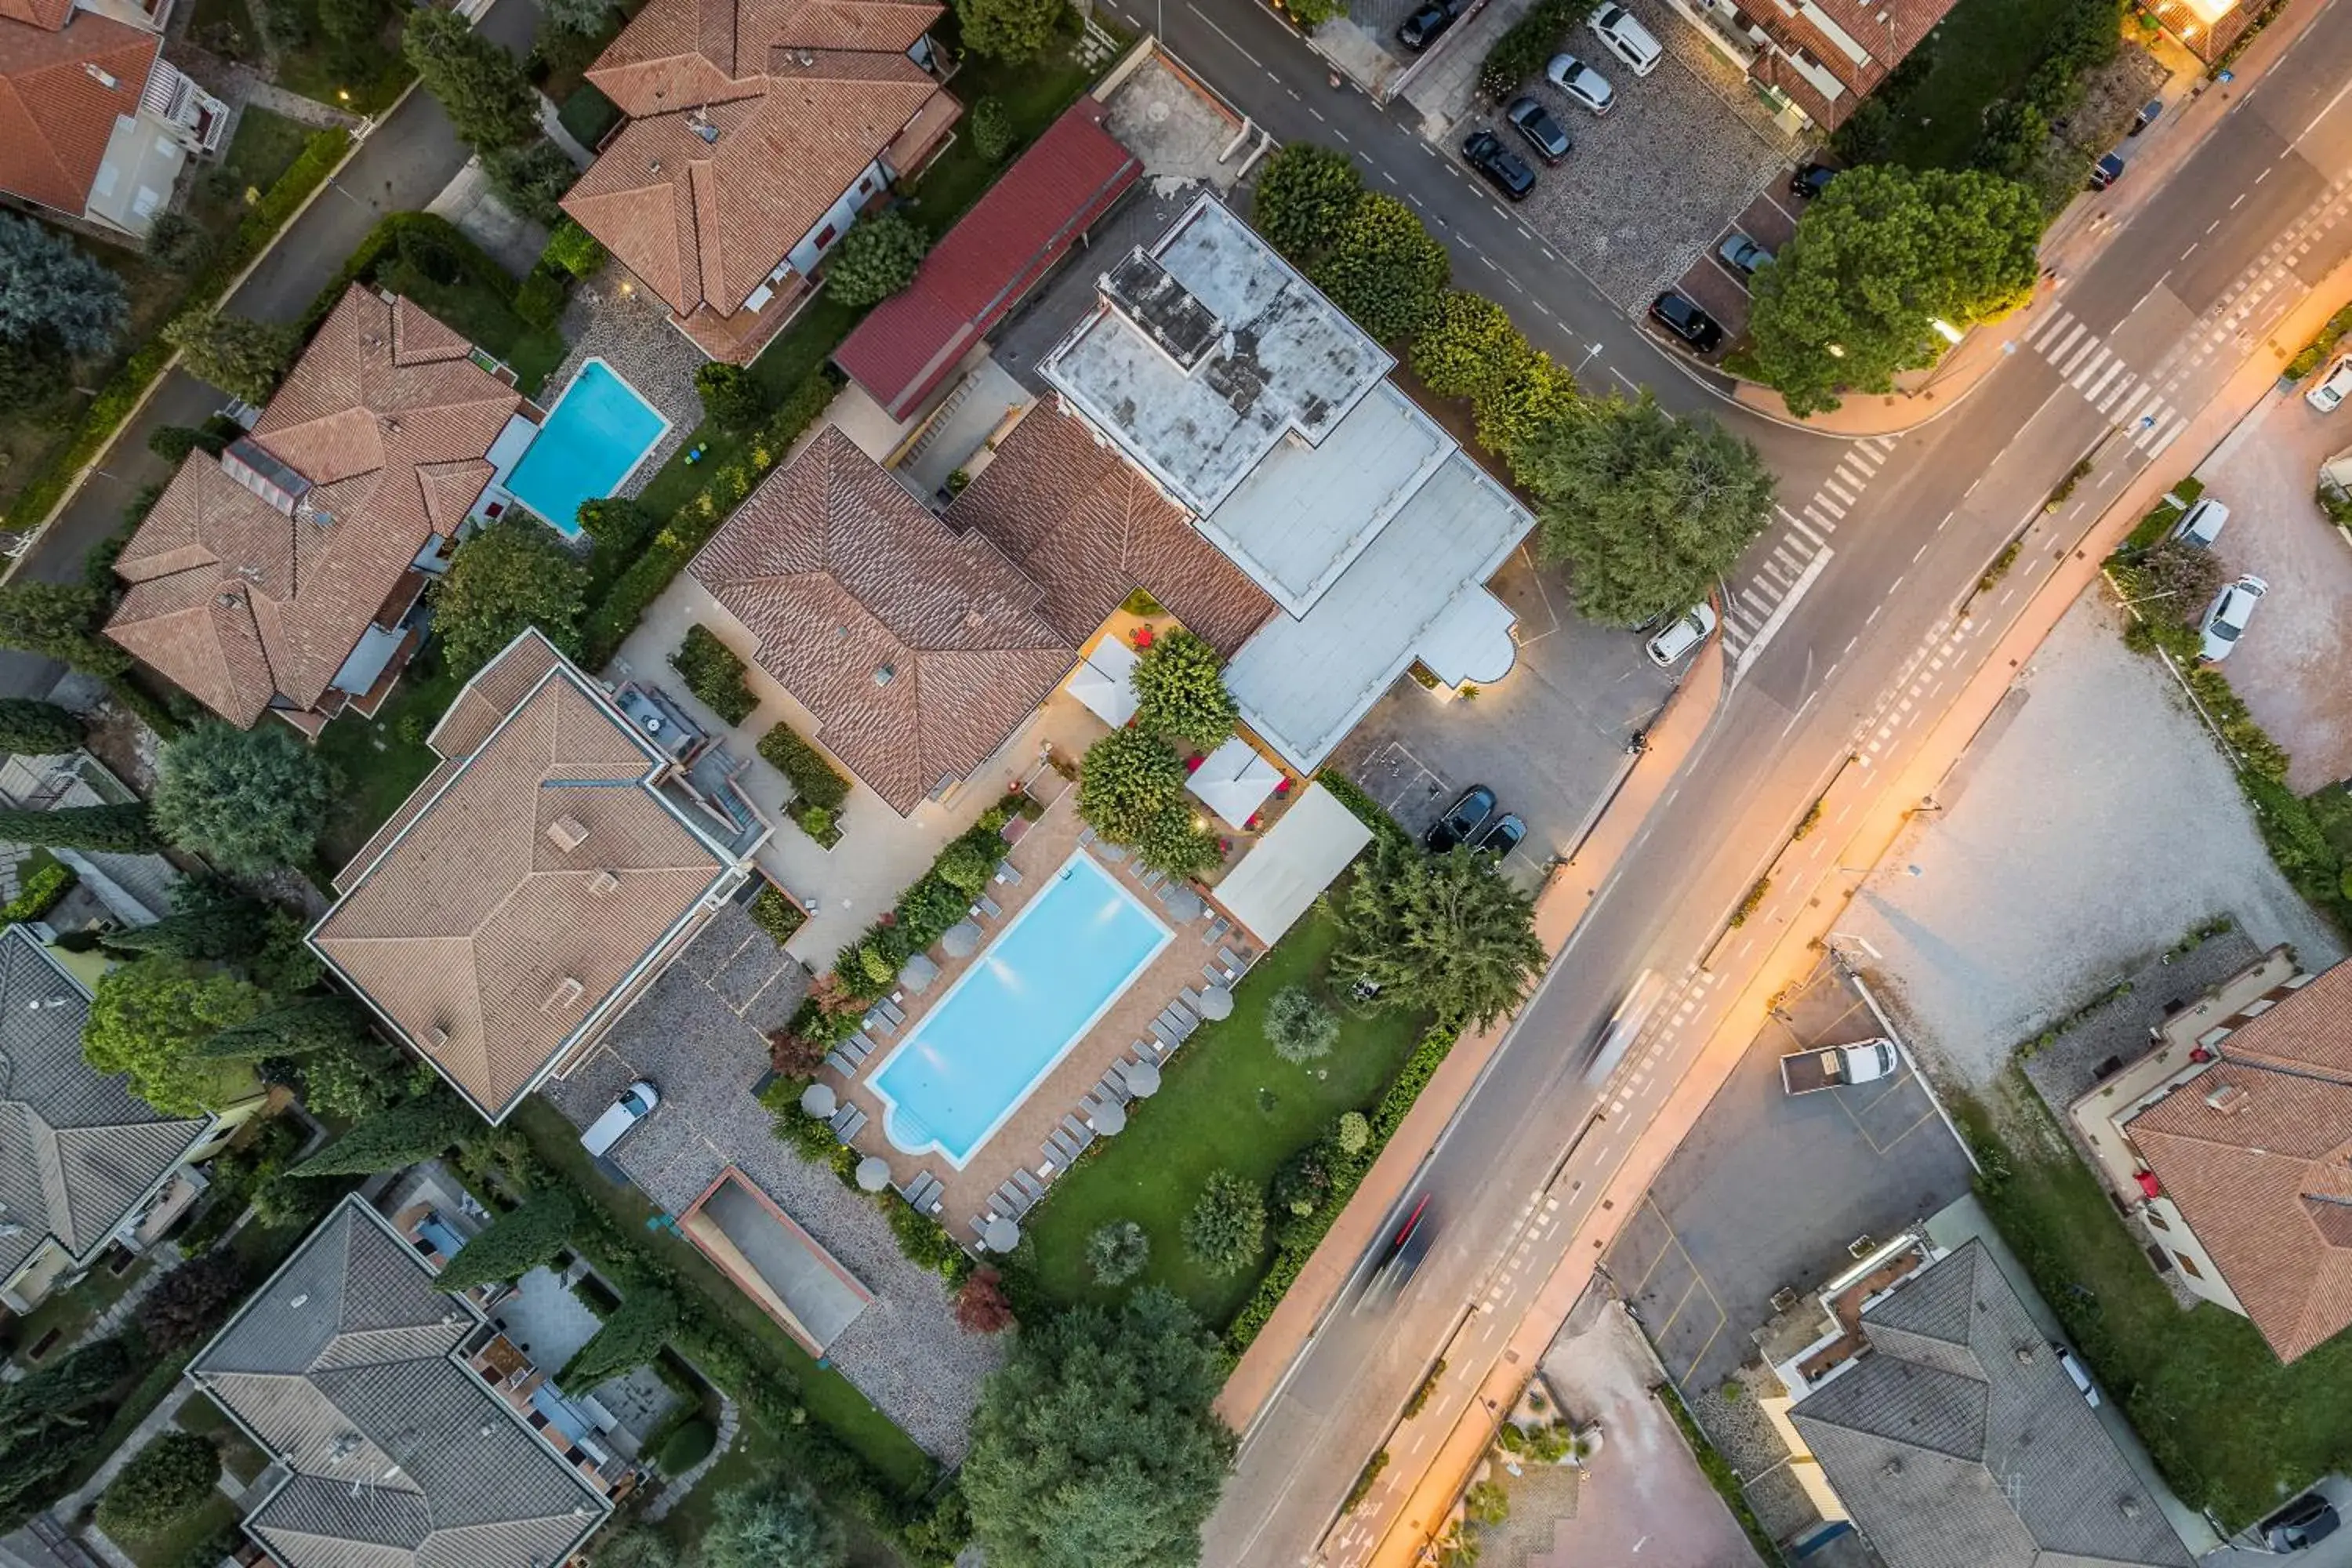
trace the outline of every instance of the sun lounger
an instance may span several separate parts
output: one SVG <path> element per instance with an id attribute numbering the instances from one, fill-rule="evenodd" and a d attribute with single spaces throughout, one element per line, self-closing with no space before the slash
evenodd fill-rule
<path id="1" fill-rule="evenodd" d="M 1083 1148 L 1058 1128 L 1050 1132 L 1044 1147 L 1044 1152 L 1050 1157 L 1057 1160 L 1066 1168 Z"/>
<path id="2" fill-rule="evenodd" d="M 853 1105 L 843 1108 L 832 1120 L 831 1125 L 837 1138 L 845 1143 L 854 1139 L 868 1121 L 868 1114 L 861 1108 Z"/>
<path id="3" fill-rule="evenodd" d="M 843 1050 L 855 1062 L 861 1066 L 876 1048 L 875 1042 L 862 1032 L 854 1032 L 843 1045 Z"/>
<path id="4" fill-rule="evenodd" d="M 1108 841 L 1101 841 L 1097 847 L 1101 858 L 1113 864 L 1123 863 L 1130 852 L 1129 847 L 1111 843 Z"/>
<path id="5" fill-rule="evenodd" d="M 1231 927 L 1231 923 L 1223 915 L 1213 916 L 1209 925 L 1201 932 L 1201 939 L 1204 945 L 1214 945 Z"/>
<path id="6" fill-rule="evenodd" d="M 1153 1021 L 1151 1030 L 1160 1047 L 1157 1053 L 1162 1059 L 1173 1051 L 1181 1042 L 1181 1037 L 1163 1018 Z"/>
<path id="7" fill-rule="evenodd" d="M 1028 1200 L 1008 1180 L 992 1197 L 991 1208 L 1016 1219 L 1025 1213 L 1029 1205 Z"/>
<path id="8" fill-rule="evenodd" d="M 1002 908 L 990 897 L 983 894 L 973 907 L 972 913 L 976 916 L 984 916 L 992 920 L 1001 918 L 1003 913 Z"/>
<path id="9" fill-rule="evenodd" d="M 1032 1204 L 1043 1197 L 1046 1190 L 1045 1184 L 1025 1170 L 1015 1170 L 1013 1181 L 1026 1195 Z"/>
<path id="10" fill-rule="evenodd" d="M 887 1017 L 893 1026 L 901 1026 L 905 1021 L 905 1014 L 903 1008 L 894 1002 L 887 999 L 876 1004 L 876 1010 Z"/>
<path id="11" fill-rule="evenodd" d="M 1097 1094 L 1123 1106 L 1130 1102 L 1134 1097 L 1128 1087 L 1119 1064 L 1115 1062 L 1098 1083 Z"/>
<path id="12" fill-rule="evenodd" d="M 1180 990 L 1179 1000 L 1187 1007 L 1195 1013 L 1199 1012 L 1202 999 L 1200 994 L 1191 987 L 1187 986 Z"/>
<path id="13" fill-rule="evenodd" d="M 1097 839 L 1097 834 L 1091 826 L 1082 827 L 1077 842 L 1082 847 L 1093 845 Z"/>
<path id="14" fill-rule="evenodd" d="M 1166 873 L 1154 868 L 1145 870 L 1140 879 L 1144 886 L 1150 889 L 1156 890 L 1166 881 Z"/>
<path id="15" fill-rule="evenodd" d="M 880 1004 L 865 1016 L 862 1022 L 866 1029 L 887 1037 L 896 1032 L 896 1023 L 884 1013 Z"/>
<path id="16" fill-rule="evenodd" d="M 1023 874 L 1008 859 L 1000 862 L 995 870 L 993 880 L 1002 884 L 1016 886 L 1023 881 Z"/>
<path id="17" fill-rule="evenodd" d="M 856 1064 L 845 1056 L 839 1048 L 827 1051 L 824 1058 L 825 1065 L 845 1077 L 854 1077 L 856 1070 Z"/>
<path id="18" fill-rule="evenodd" d="M 1081 1151 L 1091 1143 L 1097 1136 L 1094 1129 L 1078 1120 L 1075 1113 L 1064 1117 L 1061 1123 L 1062 1130 L 1068 1134 Z"/>
<path id="19" fill-rule="evenodd" d="M 1213 963 L 1204 963 L 1202 973 L 1205 983 L 1212 987 L 1223 987 L 1230 977 L 1226 973 L 1219 969 Z"/>
<path id="20" fill-rule="evenodd" d="M 1197 1008 L 1180 998 L 1170 1005 L 1168 1011 L 1187 1034 L 1200 1022 L 1200 1016 Z"/>

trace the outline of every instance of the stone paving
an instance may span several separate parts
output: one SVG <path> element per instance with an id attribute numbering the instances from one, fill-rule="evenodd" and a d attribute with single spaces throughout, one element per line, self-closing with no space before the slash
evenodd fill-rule
<path id="1" fill-rule="evenodd" d="M 706 359 L 699 350 L 668 322 L 667 309 L 649 291 L 636 286 L 619 265 L 608 264 L 599 274 L 574 286 L 560 326 L 572 350 L 548 378 L 535 402 L 550 409 L 579 369 L 591 357 L 603 359 L 671 423 L 667 430 L 621 486 L 618 494 L 634 497 L 649 482 L 703 418 L 694 377 Z"/>
<path id="2" fill-rule="evenodd" d="M 2100 1069 L 2112 1060 L 2118 1068 L 2147 1052 L 2152 1032 L 2176 1005 L 2190 1001 L 2253 963 L 2264 951 L 2242 932 L 2231 930 L 2203 941 L 2186 952 L 2169 951 L 2121 981 L 2121 992 L 2084 998 L 2098 1004 L 2086 1018 L 2054 1031 L 2056 1037 L 2022 1052 L 2025 1075 L 2079 1145 L 2081 1140 L 2064 1112 L 2067 1106 L 2116 1068 Z"/>
<path id="3" fill-rule="evenodd" d="M 829 1168 L 806 1160 L 773 1135 L 772 1115 L 752 1098 L 752 1087 L 769 1071 L 763 1032 L 788 1018 L 808 983 L 806 973 L 731 905 L 679 958 L 581 1068 L 543 1092 L 576 1125 L 585 1127 L 631 1079 L 645 1076 L 663 1090 L 663 1105 L 615 1147 L 611 1162 L 667 1212 L 682 1212 L 730 1164 L 739 1169 L 876 1295 L 875 1299 L 827 1349 L 832 1363 L 925 1449 L 946 1463 L 961 1459 L 982 1382 L 1002 1362 L 1005 1348 L 995 1337 L 968 1334 L 958 1326 L 942 1280 L 903 1257 L 876 1200 L 845 1186 Z"/>

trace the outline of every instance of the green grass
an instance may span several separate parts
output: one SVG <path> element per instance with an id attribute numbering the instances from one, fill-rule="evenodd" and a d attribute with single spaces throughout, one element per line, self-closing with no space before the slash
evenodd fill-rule
<path id="1" fill-rule="evenodd" d="M 342 787 L 320 844 L 320 858 L 331 870 L 338 871 L 430 773 L 439 759 L 423 739 L 457 692 L 459 683 L 440 673 L 411 669 L 373 720 L 348 712 L 329 722 L 317 742 L 318 752 L 338 770 Z"/>
<path id="2" fill-rule="evenodd" d="M 1993 1176 L 1980 1184 L 1979 1196 L 2111 1396 L 2121 1405 L 2173 1488 L 2188 1504 L 2209 1508 L 2233 1530 L 2252 1521 L 2316 1477 L 2352 1466 L 2352 1333 L 2341 1333 L 2288 1366 L 2283 1366 L 2249 1320 L 2206 1303 L 2182 1312 L 2118 1217 L 2099 1180 L 2069 1150 L 2049 1113 L 2013 1071 L 2004 1081 L 2002 1120 L 2032 1128 L 2033 1153 L 2021 1135 L 1999 1147 L 1986 1106 L 1961 1097 L 1953 1109 Z"/>
<path id="3" fill-rule="evenodd" d="M 909 1493 L 925 1486 L 936 1470 L 930 1458 L 839 1373 L 819 1366 L 758 1304 L 733 1286 L 696 1247 L 675 1234 L 647 1228 L 658 1213 L 635 1188 L 618 1186 L 604 1179 L 580 1143 L 576 1131 L 547 1102 L 533 1097 L 523 1101 L 509 1123 L 528 1139 L 538 1156 L 562 1173 L 583 1194 L 601 1204 L 622 1227 L 643 1236 L 663 1263 L 677 1271 L 681 1285 L 698 1291 L 719 1315 L 743 1335 L 761 1340 L 795 1373 L 800 1405 L 875 1468 L 887 1484 Z"/>
<path id="4" fill-rule="evenodd" d="M 141 1568 L 180 1568 L 183 1561 L 192 1550 L 215 1534 L 236 1524 L 241 1516 L 236 1503 L 217 1489 L 162 1530 L 147 1536 L 124 1535 L 109 1537 Z"/>
<path id="5" fill-rule="evenodd" d="M 239 118 L 236 131 L 219 165 L 241 213 L 246 191 L 265 192 L 288 172 L 308 143 L 312 129 L 287 117 L 258 107 L 248 107 Z"/>
<path id="6" fill-rule="evenodd" d="M 535 327 L 524 321 L 511 307 L 512 279 L 488 280 L 461 273 L 455 283 L 440 283 L 395 257 L 379 265 L 376 280 L 424 306 L 434 317 L 509 365 L 518 376 L 518 389 L 526 396 L 535 395 L 547 376 L 563 358 L 569 347 L 555 327 Z"/>
<path id="7" fill-rule="evenodd" d="M 183 1403 L 174 1419 L 177 1426 L 184 1431 L 211 1437 L 221 1453 L 224 1468 L 242 1484 L 249 1485 L 267 1467 L 268 1458 L 245 1436 L 213 1399 L 198 1393 Z"/>
<path id="8" fill-rule="evenodd" d="M 1203 1274 L 1186 1255 L 1181 1227 L 1209 1174 L 1221 1167 L 1264 1184 L 1287 1155 L 1316 1140 L 1339 1112 L 1371 1107 L 1422 1035 L 1426 1020 L 1396 1010 L 1360 1014 L 1341 1003 L 1341 1044 L 1328 1056 L 1305 1068 L 1281 1061 L 1264 1040 L 1263 1020 L 1271 994 L 1287 985 L 1305 984 L 1319 993 L 1339 928 L 1318 911 L 1304 920 L 1244 978 L 1231 1018 L 1204 1026 L 1165 1068 L 1162 1089 L 1137 1110 L 1126 1132 L 1104 1144 L 1056 1184 L 1052 1199 L 1031 1218 L 1036 1285 L 1059 1301 L 1108 1300 L 1118 1293 L 1095 1285 L 1083 1251 L 1094 1230 L 1113 1220 L 1132 1219 L 1150 1236 L 1151 1259 L 1141 1281 L 1166 1286 L 1186 1298 L 1211 1325 L 1223 1325 L 1252 1292 L 1258 1270 L 1218 1279 Z"/>
<path id="9" fill-rule="evenodd" d="M 1080 63 L 1072 47 L 1064 42 L 1042 60 L 1012 65 L 970 54 L 951 83 L 954 95 L 968 107 L 992 96 L 1003 102 L 1016 135 L 1013 150 L 1003 163 L 991 163 L 977 153 L 968 129 L 907 191 L 913 216 L 937 238 L 959 219 L 1029 142 L 1045 131 L 1093 82 L 1093 72 Z"/>
<path id="10" fill-rule="evenodd" d="M 2068 9 L 2072 0 L 1960 0 L 1932 36 L 1933 62 L 1924 78 L 1887 106 L 1895 111 L 1889 159 L 1916 169 L 1965 167 L 1978 137 L 1985 107 L 2020 87 L 2045 51 L 2049 34 Z"/>
<path id="11" fill-rule="evenodd" d="M 316 0 L 289 0 L 305 11 L 310 41 L 301 48 L 279 56 L 275 62 L 278 85 L 307 98 L 359 114 L 375 114 L 389 107 L 414 74 L 398 47 L 390 6 L 385 7 L 386 23 L 379 45 L 363 63 L 339 60 L 318 27 Z"/>
<path id="12" fill-rule="evenodd" d="M 14 1337 L 20 1351 L 15 1359 L 29 1366 L 23 1354 L 54 1329 L 61 1332 L 58 1343 L 43 1357 L 43 1363 L 53 1363 L 144 1274 L 152 1264 L 143 1258 L 118 1277 L 101 1261 L 83 1280 L 68 1289 L 55 1292 L 18 1321 Z"/>

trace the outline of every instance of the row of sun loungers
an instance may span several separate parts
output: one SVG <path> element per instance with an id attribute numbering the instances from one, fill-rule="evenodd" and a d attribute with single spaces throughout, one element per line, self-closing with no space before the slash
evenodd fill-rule
<path id="1" fill-rule="evenodd" d="M 926 1169 L 919 1172 L 900 1189 L 901 1194 L 911 1206 L 923 1213 L 936 1215 L 942 1205 L 946 1190 L 945 1184 Z"/>
<path id="2" fill-rule="evenodd" d="M 862 1020 L 866 1028 L 887 1036 L 895 1032 L 905 1021 L 905 1012 L 896 1004 L 886 998 L 876 1003 Z"/>
<path id="3" fill-rule="evenodd" d="M 825 1059 L 827 1064 L 845 1076 L 854 1078 L 876 1048 L 874 1040 L 862 1030 L 852 1035 L 827 1053 Z"/>
<path id="4" fill-rule="evenodd" d="M 868 1113 L 856 1105 L 843 1105 L 829 1121 L 835 1137 L 845 1143 L 850 1142 L 866 1124 L 869 1119 Z"/>

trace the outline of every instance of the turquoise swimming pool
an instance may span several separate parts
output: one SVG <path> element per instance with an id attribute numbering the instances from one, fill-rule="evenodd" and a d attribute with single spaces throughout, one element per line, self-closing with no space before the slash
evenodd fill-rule
<path id="1" fill-rule="evenodd" d="M 960 1170 L 1173 936 L 1171 931 L 1082 849 L 1076 852 L 887 1057 L 870 1082 L 886 1107 L 885 1131 L 894 1146 L 908 1154 L 936 1151 Z"/>
<path id="2" fill-rule="evenodd" d="M 602 358 L 590 358 L 575 374 L 504 486 L 526 508 L 569 537 L 580 532 L 576 515 L 583 502 L 607 498 L 619 489 L 667 433 L 671 424 Z"/>

